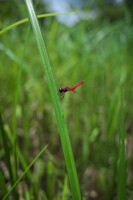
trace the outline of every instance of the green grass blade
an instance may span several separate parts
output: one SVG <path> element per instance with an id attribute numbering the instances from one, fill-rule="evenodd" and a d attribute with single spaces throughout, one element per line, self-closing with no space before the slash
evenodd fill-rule
<path id="1" fill-rule="evenodd" d="M 8 170 L 10 178 L 10 182 L 13 186 L 14 181 L 13 172 L 11 163 L 10 158 L 10 150 L 8 145 L 8 141 L 6 136 L 3 123 L 1 113 L 0 114 L 0 131 L 2 136 L 2 140 L 5 153 L 5 157 L 6 163 Z M 13 192 L 14 199 L 16 199 L 17 195 L 16 191 Z"/>
<path id="2" fill-rule="evenodd" d="M 4 52 L 9 58 L 19 64 L 20 64 L 20 60 L 10 49 L 6 47 L 1 43 L 0 44 L 0 51 Z"/>
<path id="3" fill-rule="evenodd" d="M 62 199 L 63 200 L 67 199 L 68 185 L 68 179 L 67 175 L 65 175 L 64 182 L 63 190 Z"/>
<path id="4" fill-rule="evenodd" d="M 17 180 L 17 173 L 18 169 L 17 162 L 17 108 L 19 95 L 19 91 L 21 82 L 22 71 L 23 67 L 23 63 L 25 55 L 28 42 L 28 40 L 30 32 L 30 27 L 28 27 L 27 34 L 25 36 L 25 42 L 23 51 L 22 56 L 20 61 L 20 65 L 18 73 L 18 75 L 16 83 L 16 88 L 14 98 L 14 109 L 13 124 L 13 146 L 14 162 L 15 176 L 15 180 Z"/>
<path id="5" fill-rule="evenodd" d="M 22 174 L 17 180 L 14 184 L 10 189 L 7 194 L 6 194 L 2 200 L 5 200 L 11 192 L 23 177 L 31 167 L 42 154 L 46 149 L 48 146 L 47 144 L 37 155 L 33 160 L 28 166 Z"/>
<path id="6" fill-rule="evenodd" d="M 67 168 L 72 195 L 73 199 L 77 200 L 81 200 L 82 199 L 80 189 L 77 173 L 74 160 L 73 154 L 70 141 L 66 124 L 59 99 L 58 94 L 53 75 L 49 59 L 45 45 L 43 38 L 38 21 L 32 4 L 31 0 L 27 0 L 25 1 L 27 6 L 31 22 L 33 29 L 37 42 L 38 46 L 41 56 L 43 64 L 43 66 L 47 80 L 50 92 L 51 97 L 55 112 L 57 120 L 59 130 L 62 144 L 63 150 Z"/>
<path id="7" fill-rule="evenodd" d="M 17 144 L 17 148 L 16 151 L 17 149 L 17 154 L 23 169 L 26 169 L 28 165 L 27 164 L 23 155 L 23 154 L 19 148 Z M 13 146 L 13 139 L 12 134 L 8 126 L 7 127 L 6 125 L 5 130 L 10 141 Z M 30 171 L 27 172 L 27 177 L 28 177 L 30 182 L 32 183 L 33 177 L 32 179 L 32 175 Z"/>
<path id="8" fill-rule="evenodd" d="M 9 58 L 11 60 L 15 62 L 20 66 L 21 66 L 21 58 L 20 58 L 14 54 L 14 53 L 11 49 L 7 48 L 4 44 L 0 43 L 0 52 L 1 50 L 3 54 L 4 52 Z M 33 78 L 34 81 L 38 81 L 38 78 L 37 77 L 30 68 L 31 67 L 27 67 L 24 62 L 22 66 L 24 71 Z"/>
<path id="9" fill-rule="evenodd" d="M 0 31 L 0 35 L 15 27 L 24 23 L 28 22 L 29 20 L 29 18 L 28 18 L 21 20 L 7 27 Z M 70 14 L 78 12 L 79 11 L 74 11 L 76 12 L 71 12 L 57 13 L 42 14 L 41 14 L 37 16 L 38 19 L 41 18 L 53 16 L 61 15 L 66 14 Z"/>
<path id="10" fill-rule="evenodd" d="M 110 139 L 112 139 L 114 135 L 113 134 L 115 133 L 116 123 L 117 125 L 117 120 L 119 112 L 119 107 L 120 109 L 119 103 L 120 105 L 120 99 L 119 88 L 117 88 L 115 92 L 114 90 L 114 95 L 113 95 L 111 104 L 109 112 L 109 117 L 107 125 L 107 131 L 108 133 L 107 138 L 108 142 L 112 140 Z"/>
<path id="11" fill-rule="evenodd" d="M 120 129 L 119 146 L 119 153 L 118 170 L 118 189 L 117 193 L 118 197 L 118 200 L 125 200 L 127 199 L 126 194 L 126 166 L 125 149 L 125 115 L 123 101 L 123 94 L 121 94 L 121 102 L 120 123 Z"/>
<path id="12" fill-rule="evenodd" d="M 4 175 L 2 171 L 1 170 L 0 168 L 0 190 L 3 196 L 4 195 L 7 193 L 7 188 Z"/>

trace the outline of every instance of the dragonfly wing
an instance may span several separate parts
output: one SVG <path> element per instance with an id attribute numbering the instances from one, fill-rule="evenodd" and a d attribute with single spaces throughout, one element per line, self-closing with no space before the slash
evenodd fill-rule
<path id="1" fill-rule="evenodd" d="M 61 94 L 60 90 L 58 93 L 60 101 L 62 101 L 65 95 L 65 93 L 63 91 Z"/>
<path id="2" fill-rule="evenodd" d="M 77 93 L 75 90 L 71 90 L 72 92 Z"/>

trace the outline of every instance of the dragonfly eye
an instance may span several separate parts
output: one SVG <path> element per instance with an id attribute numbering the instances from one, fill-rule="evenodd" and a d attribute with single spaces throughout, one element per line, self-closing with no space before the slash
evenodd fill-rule
<path id="1" fill-rule="evenodd" d="M 62 92 L 62 88 L 59 88 L 59 92 L 63 93 Z"/>

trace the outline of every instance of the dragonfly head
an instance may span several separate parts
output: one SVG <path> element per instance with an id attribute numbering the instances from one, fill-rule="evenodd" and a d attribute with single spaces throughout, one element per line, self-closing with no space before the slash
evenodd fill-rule
<path id="1" fill-rule="evenodd" d="M 59 91 L 60 93 L 64 92 L 63 88 L 59 88 Z"/>

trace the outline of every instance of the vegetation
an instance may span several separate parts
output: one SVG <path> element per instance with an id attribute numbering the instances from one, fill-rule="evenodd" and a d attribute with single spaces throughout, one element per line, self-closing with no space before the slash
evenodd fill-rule
<path id="1" fill-rule="evenodd" d="M 65 200 L 75 198 L 72 189 L 72 177 L 76 176 L 76 172 L 69 171 L 69 166 L 76 166 L 78 176 L 83 199 L 88 200 L 92 199 L 103 200 L 119 200 L 132 199 L 133 195 L 132 185 L 133 183 L 133 176 L 132 172 L 133 162 L 132 156 L 133 150 L 132 144 L 133 138 L 133 127 L 132 123 L 133 117 L 132 101 L 133 97 L 132 93 L 133 75 L 132 69 L 133 61 L 132 57 L 133 47 L 132 25 L 130 15 L 126 9 L 124 9 L 123 17 L 113 21 L 106 17 L 104 18 L 100 17 L 93 20 L 81 20 L 75 25 L 69 28 L 64 25 L 59 23 L 54 17 L 50 17 L 39 19 L 40 25 L 48 53 L 54 77 L 49 93 L 49 79 L 46 71 L 43 71 L 42 62 L 37 45 L 36 38 L 29 22 L 14 28 L 0 35 L 0 48 L 1 52 L 0 57 L 0 131 L 1 138 L 0 143 L 0 198 L 11 199 L 16 200 L 20 198 L 27 200 L 31 199 L 46 200 L 60 199 Z M 5 9 L 0 26 L 4 28 L 18 21 L 28 17 L 28 11 L 25 3 L 15 4 L 15 11 L 8 3 L 2 6 L 7 9 L 7 4 L 12 12 L 8 14 Z M 66 124 L 58 112 L 54 112 L 53 106 L 58 108 L 59 104 L 56 90 L 54 84 L 54 79 L 56 84 L 57 88 L 61 86 L 73 86 L 83 80 L 84 84 L 76 89 L 77 93 L 67 93 L 61 103 Z M 70 163 L 66 158 L 67 153 L 64 147 L 65 141 L 61 143 L 63 136 L 61 125 L 65 127 L 67 123 L 69 135 L 71 142 L 68 146 L 68 152 L 72 148 L 75 160 Z M 36 7 L 37 14 L 42 14 L 43 7 L 39 3 Z M 13 185 L 15 186 L 8 196 L 5 196 Z M 56 117 L 59 119 L 57 124 Z M 34 27 L 34 31 L 38 30 Z"/>

